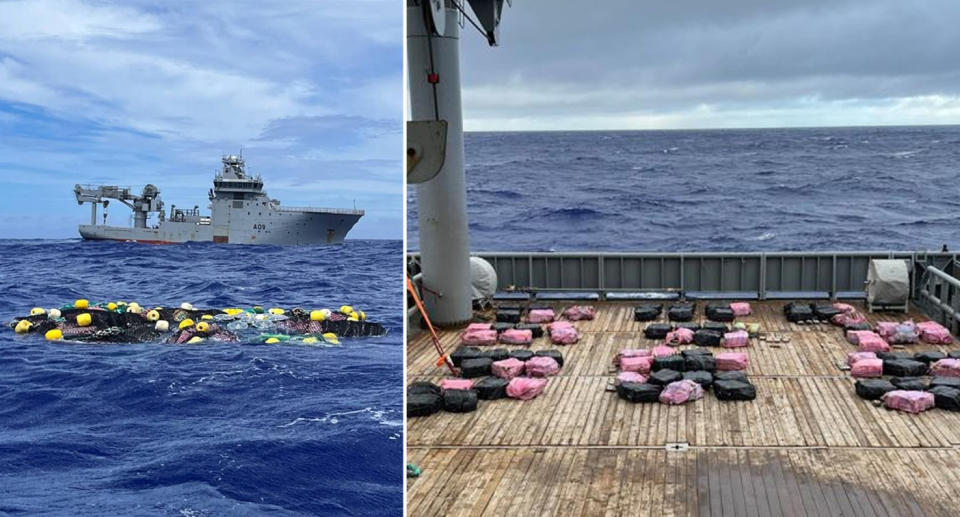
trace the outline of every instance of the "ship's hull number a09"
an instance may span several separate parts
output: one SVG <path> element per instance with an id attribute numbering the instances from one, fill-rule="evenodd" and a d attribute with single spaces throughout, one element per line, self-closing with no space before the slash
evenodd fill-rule
<path id="1" fill-rule="evenodd" d="M 258 231 L 267 229 L 265 224 L 254 224 L 253 227 L 253 229 Z"/>

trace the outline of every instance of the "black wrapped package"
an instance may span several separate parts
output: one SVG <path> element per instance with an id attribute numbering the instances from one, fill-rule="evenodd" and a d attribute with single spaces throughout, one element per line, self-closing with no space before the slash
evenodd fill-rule
<path id="1" fill-rule="evenodd" d="M 443 391 L 443 410 L 450 412 L 459 413 L 472 412 L 477 408 L 478 400 L 478 396 L 476 392 L 472 390 L 455 390 L 451 389 Z"/>
<path id="2" fill-rule="evenodd" d="M 498 334 L 503 332 L 503 331 L 511 329 L 515 327 L 516 323 L 508 322 L 497 322 L 492 325 L 492 328 L 498 332 Z"/>
<path id="3" fill-rule="evenodd" d="M 702 329 L 695 332 L 694 337 L 694 342 L 699 346 L 719 346 L 722 340 L 723 334 L 717 331 Z"/>
<path id="4" fill-rule="evenodd" d="M 931 388 L 939 386 L 942 386 L 960 389 L 960 377 L 934 376 L 929 383 Z"/>
<path id="5" fill-rule="evenodd" d="M 897 388 L 891 382 L 883 379 L 862 379 L 855 382 L 855 388 L 856 394 L 861 398 L 869 400 L 875 400 L 880 399 L 886 392 L 893 391 Z"/>
<path id="6" fill-rule="evenodd" d="M 521 314 L 520 310 L 511 310 L 499 309 L 496 314 L 496 322 L 515 323 L 519 323 Z"/>
<path id="7" fill-rule="evenodd" d="M 437 412 L 443 407 L 443 399 L 441 395 L 434 393 L 415 393 L 413 394 L 408 394 L 406 404 L 408 417 L 428 416 Z"/>
<path id="8" fill-rule="evenodd" d="M 929 387 L 929 383 L 921 377 L 894 377 L 890 379 L 891 384 L 900 390 L 917 391 L 926 391 Z"/>
<path id="9" fill-rule="evenodd" d="M 645 337 L 652 339 L 664 339 L 673 328 L 672 325 L 663 323 L 653 323 L 646 326 L 644 330 Z"/>
<path id="10" fill-rule="evenodd" d="M 727 381 L 735 381 L 748 382 L 748 379 L 746 373 L 742 371 L 723 371 L 719 372 L 714 372 L 714 381 L 726 380 Z"/>
<path id="11" fill-rule="evenodd" d="M 662 305 L 655 305 L 649 304 L 635 307 L 634 312 L 634 321 L 650 321 L 658 318 L 662 311 Z"/>
<path id="12" fill-rule="evenodd" d="M 820 321 L 829 321 L 835 316 L 844 312 L 830 305 L 826 304 L 824 305 L 815 305 L 813 308 L 813 312 L 816 319 Z"/>
<path id="13" fill-rule="evenodd" d="M 617 393 L 620 398 L 632 402 L 658 402 L 660 393 L 662 390 L 662 386 L 646 383 L 625 382 L 617 386 Z"/>
<path id="14" fill-rule="evenodd" d="M 554 359 L 561 368 L 563 367 L 564 363 L 563 355 L 559 350 L 555 349 L 551 349 L 547 350 L 540 350 L 535 352 L 535 356 L 550 357 Z"/>
<path id="15" fill-rule="evenodd" d="M 726 333 L 730 331 L 729 327 L 725 323 L 719 322 L 715 322 L 711 321 L 709 322 L 705 322 L 700 329 L 713 331 L 715 332 Z"/>
<path id="16" fill-rule="evenodd" d="M 729 306 L 720 306 L 712 305 L 706 307 L 705 313 L 708 319 L 719 322 L 734 322 L 735 316 L 732 310 Z"/>
<path id="17" fill-rule="evenodd" d="M 533 323 L 519 323 L 521 324 L 516 324 L 514 328 L 521 330 L 531 330 L 533 338 L 538 338 L 544 336 L 544 331 L 543 327 L 539 324 Z"/>
<path id="18" fill-rule="evenodd" d="M 701 328 L 699 324 L 692 322 L 679 322 L 674 325 L 675 329 L 684 328 L 688 329 L 695 332 Z"/>
<path id="19" fill-rule="evenodd" d="M 516 349 L 509 352 L 509 356 L 517 359 L 522 361 L 526 361 L 535 356 L 532 351 L 525 349 Z"/>
<path id="20" fill-rule="evenodd" d="M 876 352 L 877 357 L 885 361 L 889 361 L 903 359 L 913 359 L 913 355 L 909 353 L 905 352 L 900 352 L 893 351 L 889 352 Z"/>
<path id="21" fill-rule="evenodd" d="M 486 400 L 494 400 L 506 397 L 506 388 L 510 381 L 497 377 L 491 376 L 480 380 L 474 383 L 473 388 L 476 392 L 479 399 Z"/>
<path id="22" fill-rule="evenodd" d="M 913 360 L 919 361 L 928 364 L 938 361 L 938 360 L 946 358 L 946 354 L 936 351 L 927 351 L 925 352 L 918 352 L 913 356 Z"/>
<path id="23" fill-rule="evenodd" d="M 883 360 L 883 374 L 893 376 L 902 377 L 923 376 L 927 371 L 927 365 L 921 362 L 909 359 L 897 359 L 893 360 Z"/>
<path id="24" fill-rule="evenodd" d="M 683 373 L 683 379 L 691 380 L 701 385 L 705 389 L 709 389 L 713 382 L 713 375 L 708 371 L 699 370 L 697 371 L 688 371 Z"/>
<path id="25" fill-rule="evenodd" d="M 684 357 L 696 355 L 708 355 L 712 356 L 713 352 L 708 349 L 704 348 L 693 348 L 691 349 L 686 349 L 681 351 L 681 353 Z"/>
<path id="26" fill-rule="evenodd" d="M 508 349 L 502 348 L 497 348 L 484 351 L 484 357 L 488 357 L 494 362 L 506 359 L 510 357 Z"/>
<path id="27" fill-rule="evenodd" d="M 491 371 L 492 359 L 488 357 L 479 357 L 481 358 L 465 359 L 461 364 L 461 376 L 465 378 L 475 378 L 490 375 Z"/>
<path id="28" fill-rule="evenodd" d="M 864 330 L 873 330 L 873 327 L 869 323 L 865 322 L 860 322 L 858 323 L 848 323 L 844 325 L 844 331 L 857 330 L 861 331 Z"/>
<path id="29" fill-rule="evenodd" d="M 960 359 L 960 350 L 953 350 L 955 351 L 951 351 L 948 353 L 948 357 L 954 359 Z"/>
<path id="30" fill-rule="evenodd" d="M 668 384 L 682 379 L 682 374 L 678 371 L 667 369 L 662 369 L 651 374 L 648 378 L 648 383 L 664 386 Z"/>
<path id="31" fill-rule="evenodd" d="M 953 411 L 960 411 L 960 389 L 944 386 L 937 386 L 929 389 L 929 391 L 934 395 L 935 401 L 935 406 L 938 408 Z"/>
<path id="32" fill-rule="evenodd" d="M 407 387 L 407 395 L 424 394 L 433 394 L 440 395 L 441 391 L 440 387 L 430 382 L 420 381 L 410 383 Z"/>
<path id="33" fill-rule="evenodd" d="M 788 321 L 796 323 L 803 321 L 808 321 L 816 318 L 812 309 L 808 304 L 790 303 L 785 306 L 785 314 Z"/>
<path id="34" fill-rule="evenodd" d="M 684 322 L 688 322 L 692 320 L 694 316 L 695 309 L 692 304 L 673 304 L 668 311 L 668 319 L 671 321 Z"/>
<path id="35" fill-rule="evenodd" d="M 485 356 L 484 352 L 478 348 L 469 346 L 461 346 L 449 355 L 455 367 L 460 367 L 463 361 L 463 360 L 480 358 Z"/>
<path id="36" fill-rule="evenodd" d="M 716 367 L 715 357 L 712 355 L 688 355 L 684 357 L 684 370 L 691 371 L 701 370 L 711 372 L 715 371 Z"/>
<path id="37" fill-rule="evenodd" d="M 747 382 L 732 380 L 715 380 L 713 384 L 713 391 L 718 400 L 731 401 L 741 401 L 754 400 L 756 397 L 756 390 L 755 386 Z"/>
<path id="38" fill-rule="evenodd" d="M 685 368 L 684 366 L 685 362 L 683 357 L 678 354 L 674 354 L 674 355 L 655 357 L 652 364 L 652 371 L 667 370 L 673 370 L 677 372 L 682 372 Z"/>

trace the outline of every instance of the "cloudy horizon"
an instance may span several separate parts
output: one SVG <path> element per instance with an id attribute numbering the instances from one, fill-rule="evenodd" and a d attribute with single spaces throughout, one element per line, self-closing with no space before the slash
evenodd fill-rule
<path id="1" fill-rule="evenodd" d="M 960 63 L 955 54 L 960 45 L 960 2 L 928 0 L 906 3 L 893 0 L 782 1 L 740 0 L 719 3 L 702 0 L 668 3 L 619 0 L 605 3 L 602 9 L 587 9 L 577 3 L 524 0 L 504 9 L 500 47 L 491 48 L 466 24 L 462 38 L 462 59 L 464 123 L 468 131 L 648 129 L 686 129 L 960 124 Z"/>

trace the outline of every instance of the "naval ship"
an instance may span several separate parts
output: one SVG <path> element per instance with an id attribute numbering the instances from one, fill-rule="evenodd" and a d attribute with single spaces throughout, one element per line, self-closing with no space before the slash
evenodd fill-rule
<path id="1" fill-rule="evenodd" d="M 74 190 L 78 204 L 91 203 L 91 223 L 79 226 L 80 235 L 86 240 L 107 240 L 162 244 L 202 242 L 282 245 L 338 244 L 342 242 L 349 231 L 364 214 L 364 210 L 303 207 L 282 207 L 278 200 L 269 198 L 261 177 L 246 174 L 243 156 L 229 155 L 222 157 L 222 169 L 214 178 L 214 186 L 209 192 L 211 216 L 201 215 L 198 205 L 191 209 L 179 209 L 173 204 L 167 217 L 157 186 L 147 184 L 138 196 L 130 188 L 111 185 L 76 185 Z M 106 226 L 106 212 L 103 224 L 97 224 L 97 206 L 102 205 L 105 211 L 111 199 L 120 201 L 133 211 L 133 227 Z M 157 213 L 156 224 L 148 227 L 148 215 Z"/>

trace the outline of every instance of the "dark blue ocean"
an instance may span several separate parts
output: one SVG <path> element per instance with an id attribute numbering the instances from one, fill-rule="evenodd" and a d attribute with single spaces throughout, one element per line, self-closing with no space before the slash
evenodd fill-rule
<path id="1" fill-rule="evenodd" d="M 0 516 L 223 516 L 398 515 L 402 513 L 402 278 L 400 241 L 348 241 L 344 246 L 296 248 L 202 244 L 165 246 L 79 241 L 0 241 L 0 315 L 5 323 L 34 306 L 53 307 L 81 298 L 175 305 L 188 301 L 198 307 L 263 306 L 337 307 L 348 302 L 390 330 L 385 337 L 344 339 L 341 347 L 315 347 L 302 345 L 218 344 L 191 347 L 161 344 L 107 345 L 48 343 L 40 336 L 16 336 L 10 328 L 0 328 Z"/>
<path id="2" fill-rule="evenodd" d="M 471 249 L 481 251 L 613 250 L 624 251 L 912 250 L 939 249 L 944 244 L 960 250 L 960 199 L 957 195 L 960 176 L 960 126 L 896 127 L 654 131 L 468 133 L 465 138 Z M 414 186 L 408 189 L 408 239 L 411 249 L 418 248 L 417 200 Z"/>

